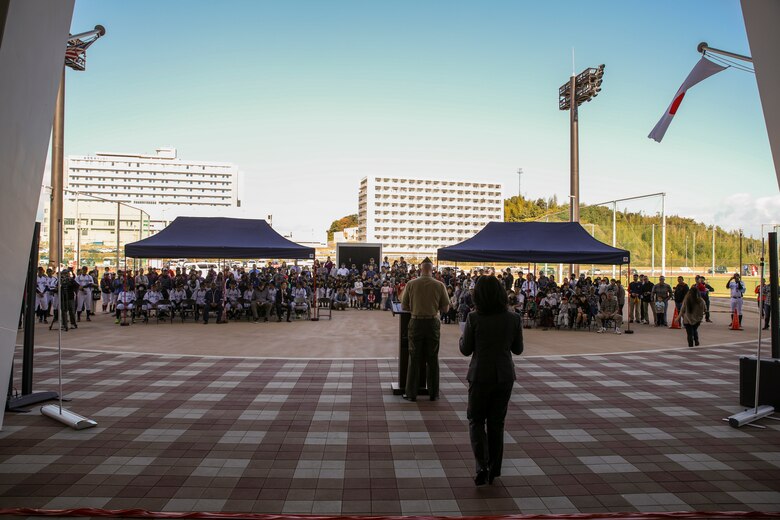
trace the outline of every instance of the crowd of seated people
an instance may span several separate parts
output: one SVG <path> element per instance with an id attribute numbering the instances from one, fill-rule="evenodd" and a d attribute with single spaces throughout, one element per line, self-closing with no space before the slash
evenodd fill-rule
<path id="1" fill-rule="evenodd" d="M 237 265 L 217 271 L 213 269 L 206 272 L 179 268 L 143 269 L 113 272 L 107 267 L 102 275 L 95 269 L 72 278 L 77 281 L 83 279 L 81 293 L 91 289 L 93 297 L 84 296 L 83 300 L 94 308 L 99 300 L 105 313 L 114 313 L 116 322 L 139 319 L 146 321 L 153 315 L 159 320 L 190 316 L 207 324 L 212 318 L 218 323 L 244 318 L 254 321 L 288 321 L 309 316 L 314 306 L 331 308 L 336 311 L 355 310 L 391 310 L 391 302 L 399 302 L 407 282 L 419 275 L 417 266 L 401 258 L 392 262 L 386 257 L 380 262 L 371 261 L 361 266 L 343 263 L 337 266 L 328 256 L 325 262 L 315 261 L 312 268 L 295 265 L 241 267 Z M 553 275 L 527 273 L 489 268 L 465 270 L 446 267 L 434 270 L 434 277 L 445 284 L 450 301 L 450 309 L 440 316 L 443 324 L 463 323 L 474 307 L 471 291 L 479 275 L 497 276 L 507 291 L 510 309 L 522 315 L 526 327 L 537 325 L 543 328 L 596 329 L 601 333 L 609 328 L 620 334 L 624 306 L 627 302 L 630 322 L 666 324 L 666 309 L 686 287 L 681 281 L 674 290 L 661 278 L 655 285 L 645 276 L 634 275 L 634 280 L 626 290 L 620 280 L 603 277 L 591 278 L 582 273 L 575 279 L 564 278 L 559 285 Z M 41 273 L 38 278 L 42 294 L 48 294 L 52 274 Z M 45 296 L 40 296 L 40 319 L 47 319 Z M 702 277 L 697 283 L 705 294 L 711 290 Z"/>

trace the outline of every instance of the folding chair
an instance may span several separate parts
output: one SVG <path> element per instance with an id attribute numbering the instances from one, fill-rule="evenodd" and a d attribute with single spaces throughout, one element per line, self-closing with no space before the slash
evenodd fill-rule
<path id="1" fill-rule="evenodd" d="M 317 301 L 322 305 L 318 309 L 319 317 L 323 318 L 327 316 L 330 321 L 332 318 L 332 304 L 330 298 L 322 298 Z"/>
<path id="2" fill-rule="evenodd" d="M 173 306 L 170 300 L 166 299 L 162 299 L 157 303 L 155 315 L 156 315 L 157 324 L 159 324 L 161 311 L 165 316 L 167 316 L 171 323 L 173 322 Z M 160 307 L 165 308 L 161 310 Z"/>
<path id="3" fill-rule="evenodd" d="M 293 311 L 297 317 L 305 314 L 306 318 L 304 319 L 310 319 L 310 311 L 311 307 L 308 301 L 304 298 L 296 297 L 293 303 Z"/>
<path id="4" fill-rule="evenodd" d="M 186 299 L 181 301 L 180 310 L 181 320 L 184 324 L 187 314 L 191 315 L 195 320 L 196 314 L 196 303 L 194 299 Z"/>

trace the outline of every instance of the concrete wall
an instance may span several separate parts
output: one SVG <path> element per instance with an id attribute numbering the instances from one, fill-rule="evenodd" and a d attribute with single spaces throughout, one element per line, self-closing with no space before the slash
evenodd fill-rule
<path id="1" fill-rule="evenodd" d="M 52 125 L 56 96 L 63 66 L 67 39 L 75 0 L 11 0 L 6 3 L 0 2 L 0 8 L 7 6 L 6 20 L 0 43 L 0 159 L 0 182 L 4 188 L 0 192 L 0 242 L 0 285 L 3 296 L 0 300 L 0 391 L 4 404 L 16 341 L 19 313 L 38 202 Z"/>

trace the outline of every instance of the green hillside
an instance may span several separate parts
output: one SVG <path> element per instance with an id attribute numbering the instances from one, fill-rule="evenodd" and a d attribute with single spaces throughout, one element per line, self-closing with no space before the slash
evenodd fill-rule
<path id="1" fill-rule="evenodd" d="M 712 227 L 688 218 L 667 215 L 667 266 L 685 266 L 687 236 L 687 265 L 693 266 L 695 232 L 695 260 L 697 267 L 712 265 Z M 652 224 L 655 224 L 655 264 L 661 265 L 661 215 L 647 215 L 629 212 L 618 212 L 616 216 L 617 246 L 631 251 L 633 265 L 651 265 Z M 504 200 L 505 221 L 516 222 L 537 220 L 568 221 L 569 204 L 559 205 L 556 198 L 531 200 L 515 196 Z M 608 244 L 612 244 L 612 210 L 603 206 L 588 206 L 580 208 L 580 221 L 585 229 L 594 233 L 595 238 Z M 728 231 L 715 227 L 715 265 L 737 266 L 739 260 L 739 231 Z M 760 240 L 743 237 L 743 264 L 758 264 L 761 250 Z"/>

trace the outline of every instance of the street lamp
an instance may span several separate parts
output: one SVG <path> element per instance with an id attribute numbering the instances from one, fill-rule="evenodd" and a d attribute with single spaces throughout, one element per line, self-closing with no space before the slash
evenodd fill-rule
<path id="1" fill-rule="evenodd" d="M 570 208 L 570 222 L 579 222 L 579 161 L 578 138 L 578 106 L 585 102 L 589 102 L 598 95 L 601 89 L 605 65 L 601 64 L 598 68 L 587 68 L 578 75 L 572 75 L 569 81 L 559 88 L 559 110 L 570 110 L 570 159 L 571 163 L 570 184 L 570 190 L 572 201 Z"/>
<path id="2" fill-rule="evenodd" d="M 105 28 L 97 24 L 93 30 L 69 36 L 66 42 L 65 58 L 55 108 L 52 139 L 51 195 L 50 206 L 49 237 L 50 263 L 54 264 L 56 269 L 60 269 L 62 237 L 60 231 L 63 215 L 64 144 L 65 66 L 77 71 L 84 71 L 86 67 L 86 49 L 106 33 Z"/>

